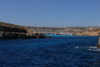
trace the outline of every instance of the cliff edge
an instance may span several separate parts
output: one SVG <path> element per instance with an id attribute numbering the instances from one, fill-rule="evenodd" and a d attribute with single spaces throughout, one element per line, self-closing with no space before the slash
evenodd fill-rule
<path id="1" fill-rule="evenodd" d="M 41 33 L 32 33 L 34 32 L 28 29 L 27 28 L 27 27 L 13 24 L 2 22 L 0 22 L 0 39 L 8 39 L 21 38 L 25 38 L 23 39 L 28 38 L 47 38 L 47 36 L 46 36 Z"/>

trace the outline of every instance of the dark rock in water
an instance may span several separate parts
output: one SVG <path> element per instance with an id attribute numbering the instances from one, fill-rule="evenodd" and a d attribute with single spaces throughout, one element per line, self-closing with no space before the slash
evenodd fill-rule
<path id="1" fill-rule="evenodd" d="M 96 47 L 100 48 L 100 33 L 98 34 L 99 38 L 98 36 L 98 42 L 96 46 Z"/>
<path id="2" fill-rule="evenodd" d="M 98 48 L 100 48 L 100 44 L 99 44 L 95 46 Z"/>
<path id="3" fill-rule="evenodd" d="M 100 47 L 100 36 L 98 39 L 98 44 L 96 45 L 99 49 Z"/>

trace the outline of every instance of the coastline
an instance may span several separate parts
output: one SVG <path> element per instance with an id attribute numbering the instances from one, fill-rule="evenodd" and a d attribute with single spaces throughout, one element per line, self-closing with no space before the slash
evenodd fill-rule
<path id="1" fill-rule="evenodd" d="M 36 38 L 50 38 L 48 36 L 44 35 L 41 33 L 34 33 L 32 30 L 28 29 L 26 28 L 28 27 L 16 25 L 2 22 L 0 22 L 0 39 L 18 39 L 16 38 L 23 39 Z"/>
<path id="2" fill-rule="evenodd" d="M 13 24 L 2 22 L 0 22 L 0 39 L 11 39 L 20 38 L 24 39 L 25 37 L 25 39 L 32 38 L 51 38 L 48 36 L 44 34 L 50 34 L 55 35 L 53 34 L 58 35 L 71 35 L 74 36 L 72 35 L 79 36 L 98 36 L 99 31 L 100 32 L 99 28 L 100 29 L 99 27 L 93 27 L 91 30 L 91 27 L 66 27 L 62 28 L 58 27 L 37 27 L 23 26 Z"/>

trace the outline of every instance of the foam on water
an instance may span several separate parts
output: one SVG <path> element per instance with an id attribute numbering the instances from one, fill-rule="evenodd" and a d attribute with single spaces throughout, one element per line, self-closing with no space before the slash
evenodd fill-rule
<path id="1" fill-rule="evenodd" d="M 79 47 L 78 46 L 74 47 L 78 49 Z"/>
<path id="2" fill-rule="evenodd" d="M 95 46 L 83 47 L 75 46 L 76 49 L 82 49 L 80 50 L 85 49 L 86 49 L 90 51 L 100 51 L 100 48 L 95 47 Z"/>
<path id="3" fill-rule="evenodd" d="M 94 46 L 90 46 L 89 48 L 88 46 L 88 50 L 93 51 L 100 51 L 100 48 L 98 48 Z"/>

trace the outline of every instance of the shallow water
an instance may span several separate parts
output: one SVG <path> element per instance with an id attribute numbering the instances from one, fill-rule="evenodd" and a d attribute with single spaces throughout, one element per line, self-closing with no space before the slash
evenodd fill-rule
<path id="1" fill-rule="evenodd" d="M 0 40 L 0 67 L 100 67 L 100 49 L 96 48 L 95 46 L 97 42 L 97 37 L 93 37 L 79 36 L 53 36 L 52 38 L 48 39 L 23 39 L 7 40 Z"/>

